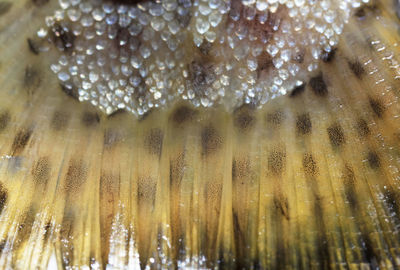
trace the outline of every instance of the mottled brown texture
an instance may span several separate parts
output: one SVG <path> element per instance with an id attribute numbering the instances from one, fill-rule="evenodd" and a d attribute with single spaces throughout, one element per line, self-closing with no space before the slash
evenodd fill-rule
<path id="1" fill-rule="evenodd" d="M 268 167 L 270 172 L 275 175 L 281 175 L 285 167 L 286 161 L 286 153 L 282 151 L 277 150 L 273 150 L 269 153 L 268 160 Z"/>
<path id="2" fill-rule="evenodd" d="M 87 127 L 93 127 L 97 125 L 100 121 L 100 116 L 95 112 L 85 111 L 82 115 L 81 121 L 84 126 Z"/>
<path id="3" fill-rule="evenodd" d="M 33 39 L 29 38 L 27 40 L 29 50 L 31 50 L 29 51 L 35 55 L 38 55 L 40 51 L 39 50 L 38 44 L 33 40 Z"/>
<path id="4" fill-rule="evenodd" d="M 179 125 L 183 124 L 192 120 L 196 113 L 197 112 L 188 106 L 184 105 L 183 105 L 181 106 L 180 106 L 172 112 L 171 118 L 174 123 L 178 125 Z"/>
<path id="5" fill-rule="evenodd" d="M 312 125 L 310 117 L 311 116 L 307 113 L 303 113 L 305 114 L 298 115 L 296 119 L 296 133 L 301 135 L 305 135 L 311 133 L 312 131 Z"/>
<path id="6" fill-rule="evenodd" d="M 311 78 L 309 82 L 311 89 L 315 95 L 321 97 L 325 97 L 328 93 L 328 88 L 325 81 L 323 74 L 322 73 L 312 78 Z"/>
<path id="7" fill-rule="evenodd" d="M 242 179 L 243 179 L 250 176 L 252 172 L 251 163 L 248 157 L 235 157 L 232 162 L 232 180 L 235 181 Z M 243 181 L 242 184 L 244 184 Z"/>
<path id="8" fill-rule="evenodd" d="M 356 211 L 358 207 L 358 203 L 356 195 L 356 189 L 355 184 L 356 180 L 355 175 L 353 170 L 349 165 L 345 165 L 342 175 L 343 184 L 344 184 L 345 197 L 348 201 L 353 211 Z"/>
<path id="9" fill-rule="evenodd" d="M 62 91 L 70 97 L 74 99 L 75 100 L 79 101 L 79 97 L 78 90 L 76 87 L 72 86 L 72 87 L 64 85 L 65 84 L 60 84 L 60 87 Z"/>
<path id="10" fill-rule="evenodd" d="M 50 128 L 53 130 L 59 131 L 64 130 L 68 125 L 70 119 L 70 115 L 65 111 L 55 111 L 51 119 L 50 124 Z"/>
<path id="11" fill-rule="evenodd" d="M 27 91 L 29 94 L 33 94 L 40 86 L 42 81 L 40 76 L 40 72 L 36 66 L 28 65 L 25 69 L 23 83 L 24 87 Z"/>
<path id="12" fill-rule="evenodd" d="M 9 124 L 11 119 L 11 115 L 10 115 L 9 111 L 2 111 L 4 112 L 0 113 L 0 132 L 4 130 L 8 127 Z"/>
<path id="13" fill-rule="evenodd" d="M 360 118 L 356 123 L 356 128 L 357 132 L 361 139 L 367 137 L 370 133 L 371 132 L 369 128 L 368 124 L 364 119 Z"/>
<path id="14" fill-rule="evenodd" d="M 201 137 L 202 155 L 205 156 L 209 155 L 216 152 L 217 150 L 221 148 L 222 144 L 222 139 L 215 128 L 214 127 L 210 125 L 203 128 L 201 132 Z"/>
<path id="15" fill-rule="evenodd" d="M 293 98 L 296 97 L 300 96 L 304 91 L 306 87 L 306 83 L 304 83 L 292 89 L 289 95 L 289 97 Z"/>
<path id="16" fill-rule="evenodd" d="M 48 157 L 40 157 L 34 164 L 31 171 L 33 177 L 33 181 L 38 185 L 46 185 L 50 178 L 50 174 L 51 170 L 50 161 Z"/>
<path id="17" fill-rule="evenodd" d="M 318 167 L 316 162 L 314 159 L 313 155 L 309 153 L 305 153 L 303 157 L 303 168 L 306 176 L 311 177 L 313 177 L 317 175 L 318 173 Z"/>
<path id="18" fill-rule="evenodd" d="M 153 155 L 161 156 L 163 143 L 164 135 L 163 131 L 159 128 L 153 128 L 146 134 L 145 139 L 145 146 L 148 152 Z"/>
<path id="19" fill-rule="evenodd" d="M 111 129 L 106 129 L 104 133 L 104 147 L 107 149 L 109 149 L 115 145 L 123 139 L 123 135 L 120 131 L 110 128 Z"/>
<path id="20" fill-rule="evenodd" d="M 324 51 L 321 55 L 321 60 L 326 63 L 330 63 L 334 60 L 337 50 L 337 48 L 332 48 L 334 49 L 330 49 L 332 50 L 328 52 Z"/>
<path id="21" fill-rule="evenodd" d="M 279 213 L 287 220 L 291 219 L 290 218 L 289 211 L 289 205 L 287 197 L 286 197 L 280 192 L 274 196 L 273 201 L 274 199 L 274 204 Z"/>
<path id="22" fill-rule="evenodd" d="M 33 132 L 32 128 L 23 128 L 19 130 L 19 132 L 15 135 L 11 149 L 11 153 L 13 156 L 18 155 L 22 152 L 28 143 L 31 137 Z"/>
<path id="23" fill-rule="evenodd" d="M 367 159 L 369 166 L 373 169 L 379 169 L 381 165 L 381 160 L 379 156 L 375 151 L 372 150 L 367 153 Z"/>
<path id="24" fill-rule="evenodd" d="M 249 105 L 245 104 L 247 105 L 243 105 L 234 112 L 234 124 L 236 128 L 243 132 L 249 130 L 254 126 L 256 121 L 254 108 Z"/>
<path id="25" fill-rule="evenodd" d="M 336 148 L 341 146 L 346 142 L 343 130 L 339 123 L 335 123 L 333 124 L 327 128 L 327 130 L 330 142 L 332 146 L 332 147 Z"/>
<path id="26" fill-rule="evenodd" d="M 149 177 L 140 177 L 138 180 L 138 186 L 137 190 L 138 200 L 139 205 L 144 204 L 149 204 L 149 206 L 154 206 L 157 188 L 157 184 L 154 179 L 153 179 Z"/>
<path id="27" fill-rule="evenodd" d="M 87 170 L 86 166 L 83 162 L 82 160 L 74 159 L 69 162 L 69 165 L 67 173 L 65 178 L 64 187 L 67 192 L 72 195 L 74 195 L 74 193 L 79 192 L 83 184 L 86 180 L 87 174 Z"/>
<path id="28" fill-rule="evenodd" d="M 378 118 L 382 118 L 386 108 L 385 107 L 382 102 L 378 99 L 372 98 L 373 97 L 369 98 L 369 104 L 371 108 L 374 113 Z"/>
<path id="29" fill-rule="evenodd" d="M 74 35 L 68 28 L 64 27 L 57 23 L 55 23 L 51 29 L 51 32 L 50 37 L 53 42 L 57 47 L 57 48 L 66 52 L 69 54 L 72 53 L 72 50 L 74 46 L 75 37 Z"/>
<path id="30" fill-rule="evenodd" d="M 179 188 L 181 184 L 182 178 L 184 173 L 185 159 L 185 153 L 182 153 L 170 160 L 170 175 L 169 173 L 170 179 L 170 184 L 171 188 Z"/>
<path id="31" fill-rule="evenodd" d="M 279 109 L 278 109 L 272 112 L 267 114 L 266 116 L 266 120 L 268 124 L 274 127 L 280 127 L 285 118 L 285 115 L 283 111 Z"/>
<path id="32" fill-rule="evenodd" d="M 0 16 L 2 16 L 9 12 L 13 4 L 12 3 L 12 2 L 7 1 L 3 1 L 1 2 L 0 3 Z"/>
<path id="33" fill-rule="evenodd" d="M 350 69 L 353 73 L 358 79 L 361 79 L 364 74 L 365 74 L 365 70 L 361 63 L 357 60 L 352 60 L 354 61 L 348 61 L 348 64 Z"/>

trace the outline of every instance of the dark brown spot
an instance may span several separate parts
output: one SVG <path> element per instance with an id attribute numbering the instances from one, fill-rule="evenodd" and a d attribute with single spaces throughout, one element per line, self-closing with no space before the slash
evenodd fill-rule
<path id="1" fill-rule="evenodd" d="M 312 132 L 312 125 L 310 117 L 311 116 L 307 113 L 303 113 L 305 114 L 298 115 L 296 121 L 296 130 L 297 134 L 304 135 L 308 134 Z"/>
<path id="2" fill-rule="evenodd" d="M 328 52 L 324 51 L 321 55 L 321 60 L 326 63 L 330 63 L 334 59 L 336 54 L 337 48 L 334 48 L 332 49 Z"/>
<path id="3" fill-rule="evenodd" d="M 38 55 L 39 53 L 39 47 L 38 45 L 33 39 L 29 38 L 27 40 L 28 46 L 30 50 L 33 54 Z"/>
<path id="4" fill-rule="evenodd" d="M 257 78 L 260 78 L 263 73 L 268 74 L 269 71 L 273 66 L 272 58 L 268 52 L 262 52 L 257 58 Z"/>
<path id="5" fill-rule="evenodd" d="M 246 131 L 250 129 L 254 126 L 256 121 L 254 113 L 254 108 L 249 105 L 245 104 L 236 110 L 234 114 L 234 126 L 242 131 Z"/>
<path id="6" fill-rule="evenodd" d="M 271 151 L 268 157 L 268 167 L 270 171 L 271 172 L 276 175 L 281 175 L 285 167 L 286 159 L 286 153 L 285 153 L 281 151 L 274 150 L 272 151 Z"/>
<path id="7" fill-rule="evenodd" d="M 11 119 L 10 113 L 7 111 L 5 111 L 0 114 L 0 132 L 6 129 L 9 124 L 9 123 Z"/>
<path id="8" fill-rule="evenodd" d="M 171 118 L 174 123 L 178 125 L 182 124 L 188 121 L 191 121 L 194 116 L 196 113 L 197 112 L 187 106 L 180 106 L 173 112 Z"/>
<path id="9" fill-rule="evenodd" d="M 55 23 L 51 30 L 52 30 L 51 35 L 51 39 L 59 50 L 66 51 L 64 52 L 71 53 L 73 46 L 75 38 L 75 37 L 71 31 L 66 27 L 65 26 L 61 26 L 59 23 Z"/>
<path id="10" fill-rule="evenodd" d="M 176 17 L 178 22 L 181 27 L 185 29 L 190 23 L 192 17 L 192 13 L 191 13 L 190 9 L 182 9 L 184 10 L 181 14 L 177 13 Z"/>
<path id="11" fill-rule="evenodd" d="M 366 15 L 365 7 L 363 6 L 359 8 L 355 11 L 354 16 L 355 16 L 359 19 L 361 20 L 365 19 Z"/>
<path id="12" fill-rule="evenodd" d="M 326 96 L 328 93 L 328 89 L 322 73 L 310 79 L 309 84 L 311 88 L 315 95 L 322 97 Z"/>
<path id="13" fill-rule="evenodd" d="M 328 269 L 331 264 L 330 263 L 330 255 L 329 248 L 330 250 L 329 242 L 327 238 L 326 225 L 325 227 L 323 216 L 324 212 L 322 208 L 321 198 L 317 195 L 316 198 L 314 202 L 314 212 L 316 223 L 317 230 L 316 247 L 317 253 L 319 258 L 320 264 L 321 269 Z"/>
<path id="14" fill-rule="evenodd" d="M 233 221 L 234 238 L 235 242 L 236 252 L 241 260 L 244 260 L 243 256 L 244 256 L 246 244 L 246 236 L 245 232 L 241 229 L 239 216 L 237 212 L 238 211 L 233 211 Z M 242 265 L 245 263 L 241 263 Z"/>
<path id="15" fill-rule="evenodd" d="M 88 127 L 92 127 L 96 125 L 100 122 L 100 118 L 98 114 L 95 112 L 93 112 L 85 111 L 82 115 L 81 121 L 84 126 Z"/>
<path id="16" fill-rule="evenodd" d="M 0 16 L 4 15 L 5 14 L 10 10 L 12 6 L 12 2 L 5 1 L 1 1 L 3 2 L 0 2 Z"/>
<path id="17" fill-rule="evenodd" d="M 32 133 L 33 132 L 31 128 L 23 128 L 17 133 L 14 139 L 11 149 L 11 155 L 16 156 L 14 155 L 18 155 L 21 153 L 28 143 L 31 137 Z"/>
<path id="18" fill-rule="evenodd" d="M 343 144 L 345 143 L 345 138 L 343 130 L 339 123 L 335 123 L 329 127 L 328 128 L 327 130 L 328 134 L 332 147 L 339 147 Z"/>
<path id="19" fill-rule="evenodd" d="M 372 151 L 370 151 L 367 155 L 367 159 L 369 166 L 373 169 L 379 169 L 381 165 L 381 161 L 380 158 L 376 152 Z"/>
<path id="20" fill-rule="evenodd" d="M 215 152 L 221 147 L 222 143 L 222 139 L 215 128 L 211 126 L 207 126 L 206 128 L 205 126 L 201 132 L 201 136 L 202 156 L 206 156 Z"/>
<path id="21" fill-rule="evenodd" d="M 302 83 L 301 85 L 297 86 L 290 92 L 289 96 L 291 97 L 295 97 L 299 96 L 304 92 L 306 85 L 306 83 Z"/>
<path id="22" fill-rule="evenodd" d="M 350 166 L 346 165 L 343 172 L 342 176 L 344 187 L 345 192 L 345 196 L 348 201 L 350 205 L 353 209 L 357 209 L 358 207 L 358 203 L 356 195 L 355 183 L 356 179 L 353 170 Z"/>
<path id="23" fill-rule="evenodd" d="M 70 117 L 70 116 L 67 112 L 61 111 L 55 111 L 52 117 L 50 124 L 50 128 L 54 130 L 63 130 L 67 127 Z"/>
<path id="24" fill-rule="evenodd" d="M 41 6 L 42 6 L 48 3 L 50 1 L 48 0 L 32 0 L 33 4 L 40 7 Z"/>
<path id="25" fill-rule="evenodd" d="M 371 108 L 375 114 L 378 118 L 382 118 L 385 110 L 385 107 L 380 100 L 372 98 L 369 98 L 369 103 Z"/>
<path id="26" fill-rule="evenodd" d="M 232 178 L 234 181 L 238 180 L 243 179 L 250 176 L 252 172 L 251 165 L 250 161 L 248 157 L 244 157 L 246 158 L 234 158 L 232 162 Z"/>
<path id="27" fill-rule="evenodd" d="M 364 74 L 365 72 L 365 70 L 361 63 L 357 60 L 353 60 L 355 61 L 349 61 L 348 64 L 350 69 L 356 77 L 360 79 Z"/>
<path id="28" fill-rule="evenodd" d="M 367 123 L 364 119 L 359 119 L 356 124 L 356 129 L 358 134 L 361 138 L 365 138 L 366 137 L 370 134 L 370 130 Z"/>
<path id="29" fill-rule="evenodd" d="M 362 233 L 362 239 L 363 243 L 362 244 L 363 256 L 367 262 L 371 265 L 371 269 L 378 269 L 379 267 L 377 263 L 377 261 L 379 258 L 378 253 L 379 255 L 379 252 L 375 247 L 369 233 L 368 233 L 363 230 Z"/>
<path id="30" fill-rule="evenodd" d="M 68 170 L 66 176 L 64 186 L 65 190 L 71 194 L 80 190 L 80 188 L 85 181 L 87 176 L 87 169 L 83 162 L 80 160 L 71 160 L 69 164 Z"/>
<path id="31" fill-rule="evenodd" d="M 35 184 L 41 185 L 45 185 L 48 181 L 50 178 L 50 174 L 51 170 L 50 163 L 49 159 L 46 157 L 40 157 L 37 162 L 35 162 L 32 168 L 33 182 L 34 180 Z"/>
<path id="32" fill-rule="evenodd" d="M 203 41 L 199 48 L 200 53 L 204 55 L 208 55 L 211 50 L 212 47 L 212 43 L 205 40 L 203 40 Z"/>
<path id="33" fill-rule="evenodd" d="M 380 11 L 378 5 L 375 1 L 370 1 L 370 3 L 368 4 L 363 4 L 362 6 L 355 10 L 354 15 L 357 19 L 361 21 L 365 20 L 368 16 L 375 15 L 379 15 L 380 13 Z M 398 2 L 398 0 L 394 0 L 394 2 Z"/>
<path id="34" fill-rule="evenodd" d="M 7 244 L 7 240 L 5 239 L 3 240 L 1 240 L 0 243 L 0 253 L 2 253 L 5 248 Z M 1 214 L 1 210 L 0 212 Z"/>
<path id="35" fill-rule="evenodd" d="M 41 83 L 41 79 L 39 75 L 39 71 L 34 67 L 29 65 L 25 68 L 24 78 L 23 82 L 24 86 L 27 90 L 29 94 L 33 94 L 38 87 L 39 87 Z"/>
<path id="36" fill-rule="evenodd" d="M 153 155 L 161 156 L 162 149 L 163 143 L 163 139 L 164 135 L 162 130 L 158 128 L 154 128 L 150 130 L 146 136 L 145 141 L 145 146 L 149 153 Z"/>
<path id="37" fill-rule="evenodd" d="M 51 222 L 47 222 L 45 226 L 44 227 L 44 231 L 45 233 L 43 237 L 43 240 L 46 241 L 48 240 L 53 230 L 52 231 L 52 226 Z"/>
<path id="38" fill-rule="evenodd" d="M 75 100 L 79 100 L 79 98 L 78 89 L 76 87 L 64 84 L 60 84 L 61 90 L 66 94 Z"/>
<path id="39" fill-rule="evenodd" d="M 0 213 L 2 212 L 7 201 L 8 197 L 8 192 L 6 188 L 5 188 L 1 182 L 0 183 Z"/>
<path id="40" fill-rule="evenodd" d="M 274 204 L 279 213 L 288 220 L 290 219 L 289 212 L 289 205 L 288 200 L 287 198 L 282 195 L 284 194 L 279 193 L 278 195 L 274 196 Z"/>
<path id="41" fill-rule="evenodd" d="M 306 176 L 311 177 L 315 176 L 318 172 L 318 167 L 316 162 L 315 162 L 313 157 L 312 154 L 308 153 L 303 156 L 303 168 L 306 175 Z"/>
<path id="42" fill-rule="evenodd" d="M 348 165 L 346 165 L 343 172 L 343 177 L 342 175 L 343 181 L 345 186 L 354 186 L 355 184 L 355 177 L 353 169 Z"/>
<path id="43" fill-rule="evenodd" d="M 285 118 L 285 115 L 282 110 L 279 109 L 275 111 L 267 114 L 266 119 L 269 124 L 274 126 L 276 127 L 280 126 Z"/>

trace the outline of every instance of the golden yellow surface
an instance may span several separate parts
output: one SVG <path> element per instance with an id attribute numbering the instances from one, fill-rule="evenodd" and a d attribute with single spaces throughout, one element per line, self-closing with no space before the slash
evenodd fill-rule
<path id="1" fill-rule="evenodd" d="M 399 32 L 392 1 L 379 1 L 374 9 L 368 9 L 365 20 L 352 18 L 343 35 L 332 63 L 323 63 L 315 76 L 321 73 L 328 87 L 327 96 L 316 95 L 307 83 L 305 91 L 294 97 L 284 96 L 271 101 L 259 110 L 244 106 L 230 114 L 221 108 L 197 109 L 188 104 L 180 103 L 167 110 L 154 110 L 140 120 L 125 112 L 107 117 L 89 105 L 80 103 L 61 91 L 56 78 L 48 68 L 53 54 L 32 54 L 26 41 L 43 23 L 43 17 L 56 6 L 55 0 L 44 7 L 36 7 L 29 1 L 14 1 L 9 11 L 0 17 L 0 251 L 0 269 L 48 269 L 55 262 L 59 269 L 78 268 L 136 269 L 141 268 L 190 268 L 333 269 L 397 269 L 400 265 L 400 175 Z M 364 73 L 356 77 L 348 62 L 357 61 L 363 65 Z"/>

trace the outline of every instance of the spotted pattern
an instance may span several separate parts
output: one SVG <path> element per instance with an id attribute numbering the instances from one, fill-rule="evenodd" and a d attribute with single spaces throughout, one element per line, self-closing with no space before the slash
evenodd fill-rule
<path id="1" fill-rule="evenodd" d="M 230 112 L 220 109 L 196 109 L 189 103 L 180 103 L 163 110 L 155 109 L 138 121 L 122 110 L 107 117 L 89 107 L 57 93 L 58 83 L 47 80 L 48 75 L 36 61 L 35 49 L 13 55 L 13 61 L 0 58 L 19 74 L 0 85 L 0 169 L 3 176 L 0 180 L 0 232 L 0 263 L 11 269 L 47 268 L 50 252 L 55 252 L 60 268 L 125 265 L 129 263 L 137 268 L 180 268 L 251 269 L 316 268 L 328 269 L 335 266 L 373 269 L 398 268 L 397 261 L 400 195 L 397 186 L 399 149 L 398 96 L 388 63 L 382 64 L 375 57 L 370 61 L 386 72 L 379 72 L 385 79 L 380 88 L 372 86 L 371 66 L 365 63 L 374 47 L 354 37 L 352 49 L 340 46 L 329 54 L 320 56 L 324 63 L 319 71 L 291 91 L 287 97 L 279 98 L 261 108 L 241 106 Z M 366 6 L 356 12 L 357 26 L 373 20 L 371 7 Z M 196 54 L 208 58 L 214 47 L 205 43 Z M 64 87 L 64 91 L 76 100 L 78 89 Z M 267 72 L 270 62 L 262 55 L 258 60 L 265 65 L 261 72 Z M 202 68 L 192 70 L 198 73 L 197 83 L 203 88 Z M 19 41 L 27 47 L 27 35 L 21 35 Z M 380 31 L 370 32 L 366 27 L 366 32 L 379 38 Z M 66 45 L 69 41 L 67 36 L 57 41 Z M 49 5 L 34 6 L 39 11 Z M 302 54 L 294 57 L 301 62 Z"/>

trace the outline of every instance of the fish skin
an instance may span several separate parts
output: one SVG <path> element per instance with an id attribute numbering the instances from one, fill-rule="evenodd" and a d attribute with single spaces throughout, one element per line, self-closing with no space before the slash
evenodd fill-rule
<path id="1" fill-rule="evenodd" d="M 0 268 L 22 269 L 45 268 L 56 260 L 59 269 L 78 267 L 184 268 L 254 268 L 267 269 L 296 268 L 356 268 L 389 269 L 398 267 L 400 244 L 399 238 L 400 120 L 399 87 L 396 63 L 399 59 L 399 33 L 371 15 L 366 15 L 365 19 L 352 18 L 342 36 L 333 59 L 321 65 L 317 73 L 310 75 L 300 92 L 274 99 L 261 108 L 241 107 L 231 113 L 221 108 L 196 108 L 188 102 L 180 102 L 163 109 L 154 109 L 140 120 L 127 113 L 118 113 L 109 117 L 89 104 L 77 102 L 75 97 L 62 90 L 57 79 L 47 66 L 59 56 L 54 53 L 33 53 L 27 42 L 42 24 L 44 14 L 49 14 L 56 6 L 50 2 L 39 7 L 17 0 L 0 21 L 0 67 Z M 379 1 L 378 7 L 385 22 L 398 23 L 395 1 Z M 364 71 L 361 76 L 348 65 L 356 60 L 363 65 Z M 322 78 L 324 83 L 311 83 L 312 78 Z"/>

